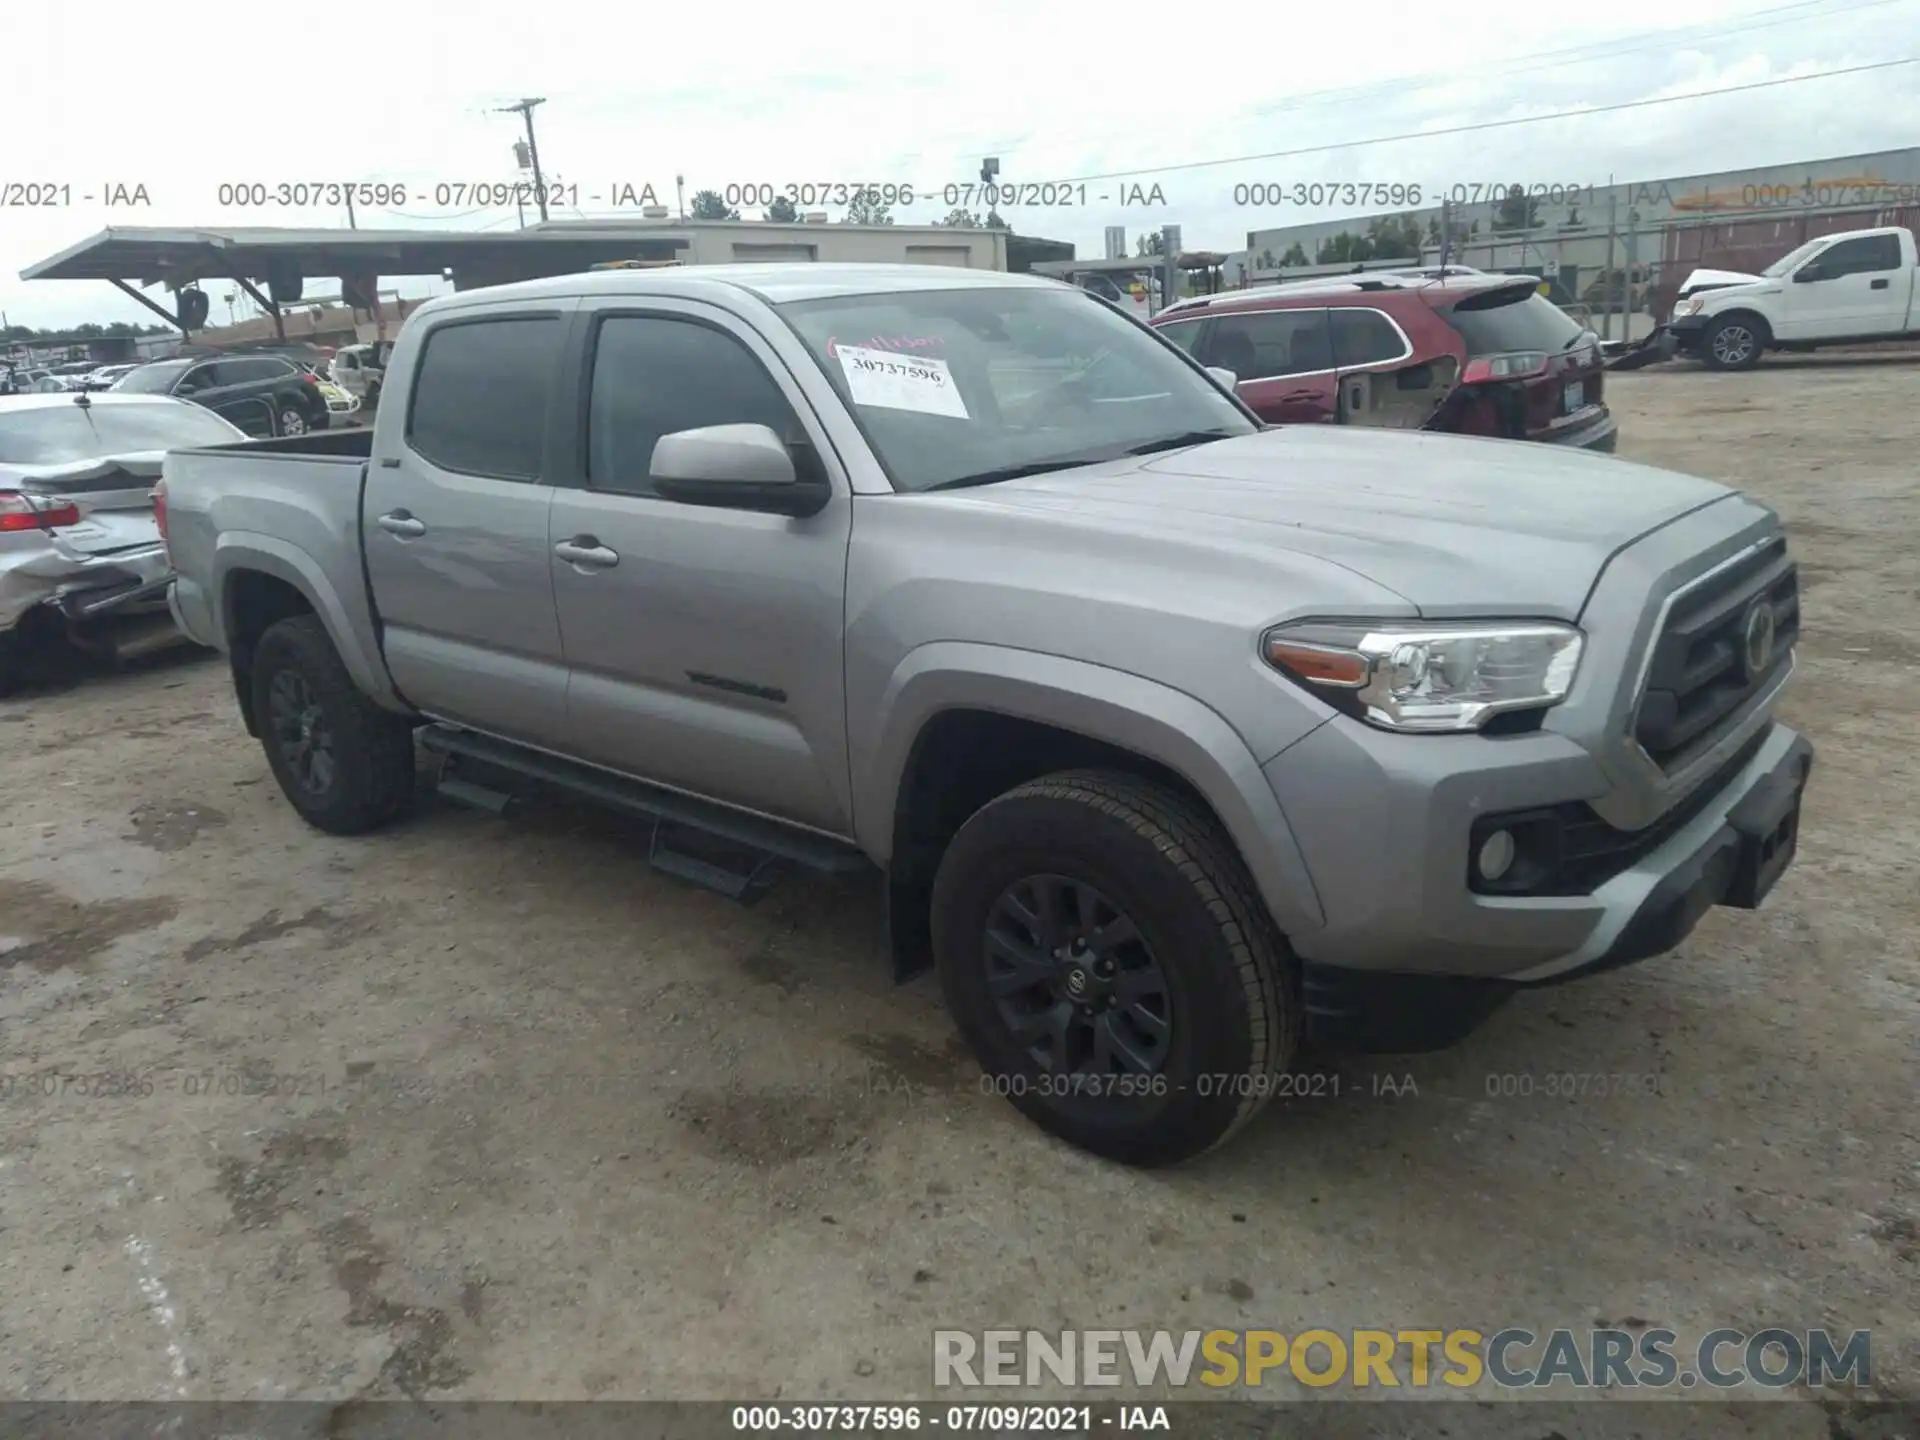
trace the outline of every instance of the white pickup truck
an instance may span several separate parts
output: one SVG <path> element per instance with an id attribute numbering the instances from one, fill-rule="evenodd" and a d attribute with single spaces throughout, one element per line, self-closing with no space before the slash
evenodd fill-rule
<path id="1" fill-rule="evenodd" d="M 1920 310 L 1916 309 L 1916 276 L 1920 258 L 1913 231 L 1896 226 L 1819 236 L 1798 247 L 1757 275 L 1698 269 L 1683 283 L 1668 329 L 1676 352 L 1697 357 L 1716 370 L 1752 368 L 1765 350 L 1808 350 L 1823 346 L 1920 338 Z"/>

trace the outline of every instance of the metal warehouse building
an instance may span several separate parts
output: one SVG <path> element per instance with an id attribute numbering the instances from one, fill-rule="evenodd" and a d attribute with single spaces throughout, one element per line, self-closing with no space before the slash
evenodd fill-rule
<path id="1" fill-rule="evenodd" d="M 1590 185 L 1529 185 L 1526 205 L 1503 201 L 1492 184 L 1452 186 L 1448 205 L 1248 232 L 1246 278 L 1254 284 L 1299 276 L 1302 268 L 1284 261 L 1296 245 L 1314 270 L 1322 249 L 1343 234 L 1361 236 L 1382 222 L 1413 220 L 1425 239 L 1421 260 L 1434 262 L 1444 214 L 1454 233 L 1448 260 L 1477 268 L 1542 274 L 1561 303 L 1588 309 L 1603 332 L 1642 333 L 1661 312 L 1686 271 L 1701 265 L 1747 270 L 1768 262 L 1814 234 L 1905 222 L 1920 199 L 1920 147 L 1681 178 Z"/>

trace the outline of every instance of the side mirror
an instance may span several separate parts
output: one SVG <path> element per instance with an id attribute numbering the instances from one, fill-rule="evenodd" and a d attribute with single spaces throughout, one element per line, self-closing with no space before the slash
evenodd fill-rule
<path id="1" fill-rule="evenodd" d="M 1237 372 L 1224 367 L 1206 366 L 1207 373 L 1224 389 L 1230 393 L 1234 391 L 1238 382 Z"/>
<path id="2" fill-rule="evenodd" d="M 792 451 L 770 427 L 756 424 L 731 424 L 696 428 L 667 434 L 657 440 L 650 463 L 649 479 L 656 492 L 667 499 L 687 504 L 758 511 L 803 517 L 818 513 L 831 499 L 831 488 L 819 472 L 801 476 Z"/>
<path id="3" fill-rule="evenodd" d="M 1793 276 L 1794 283 L 1808 283 L 1821 281 L 1829 278 L 1827 271 L 1817 262 L 1811 262 L 1799 269 Z"/>

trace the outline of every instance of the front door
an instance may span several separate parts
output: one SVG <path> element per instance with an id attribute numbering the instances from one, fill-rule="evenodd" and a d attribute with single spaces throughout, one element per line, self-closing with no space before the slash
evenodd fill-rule
<path id="1" fill-rule="evenodd" d="M 1203 364 L 1232 370 L 1238 378 L 1237 394 L 1262 420 L 1271 423 L 1333 422 L 1337 415 L 1336 373 L 1325 308 L 1256 311 L 1215 317 L 1198 357 Z"/>
<path id="2" fill-rule="evenodd" d="M 824 435 L 783 365 L 757 334 L 730 315 L 693 302 L 648 299 L 643 306 L 589 301 L 582 318 L 589 335 L 585 444 L 565 487 L 556 489 L 551 523 L 553 587 L 569 671 L 569 753 L 635 776 L 840 835 L 851 833 L 842 649 L 844 593 L 851 515 L 849 491 L 836 473 L 834 498 L 822 512 L 805 519 L 668 502 L 653 492 L 648 477 L 654 444 L 664 433 L 719 424 L 764 423 L 793 445 L 800 464 L 829 464 Z"/>
<path id="3" fill-rule="evenodd" d="M 505 737 L 560 749 L 565 720 L 566 671 L 552 595 L 549 530 L 552 396 L 574 299 L 523 309 L 457 312 L 424 333 L 412 394 L 395 398 L 406 413 L 377 429 L 364 498 L 362 527 L 368 576 L 383 627 L 385 659 L 400 693 L 421 711 Z"/>
<path id="4" fill-rule="evenodd" d="M 1785 316 L 1775 335 L 1782 340 L 1815 340 L 1864 337 L 1898 333 L 1904 327 L 1907 310 L 1907 284 L 1898 236 L 1889 232 L 1842 241 L 1823 250 L 1802 265 L 1785 287 Z M 1798 277 L 1809 272 L 1820 277 L 1804 281 Z"/>

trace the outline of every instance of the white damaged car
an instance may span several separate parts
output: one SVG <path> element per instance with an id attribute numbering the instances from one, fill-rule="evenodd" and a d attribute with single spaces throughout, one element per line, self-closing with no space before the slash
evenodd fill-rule
<path id="1" fill-rule="evenodd" d="M 181 640 L 165 607 L 170 569 L 150 497 L 167 450 L 237 442 L 247 437 L 213 412 L 183 400 L 141 394 L 52 392 L 0 397 L 0 695 L 18 683 L 23 658 L 34 642 L 63 636 L 85 648 L 120 656 Z"/>

